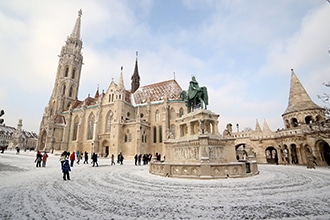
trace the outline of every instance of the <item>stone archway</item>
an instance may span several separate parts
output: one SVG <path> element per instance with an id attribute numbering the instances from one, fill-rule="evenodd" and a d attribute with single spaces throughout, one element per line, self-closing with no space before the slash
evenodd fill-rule
<path id="1" fill-rule="evenodd" d="M 317 162 L 321 163 L 323 163 L 319 165 L 329 165 L 330 167 L 330 148 L 329 144 L 325 141 L 324 140 L 320 140 L 316 142 L 316 147 L 320 153 L 320 161 Z M 319 159 L 318 157 L 317 159 Z"/>
<path id="2" fill-rule="evenodd" d="M 291 163 L 293 164 L 297 164 L 299 163 L 297 155 L 297 149 L 296 144 L 292 144 L 290 145 L 291 159 Z"/>
<path id="3" fill-rule="evenodd" d="M 275 147 L 271 146 L 270 146 L 266 148 L 265 151 L 266 159 L 267 163 L 272 164 L 278 164 L 278 153 Z"/>
<path id="4" fill-rule="evenodd" d="M 248 159 L 247 158 L 247 153 L 245 148 L 246 144 L 244 143 L 239 143 L 241 144 L 237 144 L 235 147 L 236 155 L 236 159 L 239 161 Z"/>

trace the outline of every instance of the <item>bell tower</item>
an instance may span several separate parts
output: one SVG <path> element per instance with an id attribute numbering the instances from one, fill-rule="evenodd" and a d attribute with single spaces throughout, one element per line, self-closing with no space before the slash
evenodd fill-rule
<path id="1" fill-rule="evenodd" d="M 66 122 L 64 118 L 61 114 L 62 112 L 70 109 L 70 105 L 74 103 L 77 100 L 82 66 L 83 62 L 83 57 L 81 52 L 83 43 L 80 38 L 80 34 L 82 10 L 79 10 L 75 25 L 71 34 L 66 38 L 65 44 L 62 48 L 60 53 L 55 82 L 49 102 L 45 109 L 40 126 L 37 149 L 42 150 L 55 150 L 60 147 L 60 143 Z"/>
<path id="2" fill-rule="evenodd" d="M 73 30 L 71 35 L 67 37 L 65 44 L 62 48 L 59 57 L 59 62 L 56 76 L 55 83 L 49 103 L 49 111 L 53 114 L 57 114 L 61 112 L 69 109 L 71 103 L 77 100 L 81 72 L 81 68 L 83 63 L 83 57 L 81 52 L 82 48 L 82 42 L 80 38 L 80 31 L 82 10 L 79 10 L 77 19 Z"/>

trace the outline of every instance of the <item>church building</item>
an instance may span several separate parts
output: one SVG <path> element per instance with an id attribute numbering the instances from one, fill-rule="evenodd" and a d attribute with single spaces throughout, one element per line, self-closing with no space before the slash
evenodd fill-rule
<path id="1" fill-rule="evenodd" d="M 96 91 L 94 96 L 81 101 L 77 99 L 83 61 L 82 50 L 82 42 L 80 38 L 81 10 L 78 15 L 72 34 L 67 38 L 66 43 L 62 48 L 59 60 L 53 91 L 41 121 L 39 139 L 37 148 L 49 151 L 76 151 L 92 153 L 96 152 L 101 156 L 115 155 L 121 152 L 126 158 L 132 157 L 136 154 L 162 153 L 163 142 L 170 133 L 175 134 L 173 123 L 175 119 L 185 112 L 185 104 L 180 98 L 181 86 L 173 79 L 144 86 L 140 86 L 140 76 L 138 68 L 138 57 L 136 57 L 135 68 L 131 78 L 131 89 L 125 89 L 123 75 L 123 66 L 120 72 L 118 82 L 111 81 L 107 91 Z"/>

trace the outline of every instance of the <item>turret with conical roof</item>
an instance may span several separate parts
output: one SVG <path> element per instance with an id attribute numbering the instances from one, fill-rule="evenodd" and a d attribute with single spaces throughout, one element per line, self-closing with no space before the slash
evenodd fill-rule
<path id="1" fill-rule="evenodd" d="M 310 97 L 292 69 L 291 70 L 291 76 L 290 91 L 288 107 L 282 115 L 286 128 L 296 127 L 302 124 L 308 124 L 322 119 L 325 117 L 325 113 L 324 109 L 320 107 L 312 101 Z"/>

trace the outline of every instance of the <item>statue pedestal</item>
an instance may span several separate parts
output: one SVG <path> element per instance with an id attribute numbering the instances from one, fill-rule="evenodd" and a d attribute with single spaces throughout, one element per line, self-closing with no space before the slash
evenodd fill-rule
<path id="1" fill-rule="evenodd" d="M 153 174 L 169 177 L 191 178 L 204 179 L 222 178 L 235 177 L 244 177 L 258 174 L 257 161 L 245 161 L 241 162 L 237 161 L 236 156 L 234 140 L 227 138 L 223 140 L 217 130 L 218 120 L 218 115 L 215 114 L 208 110 L 200 110 L 188 114 L 176 120 L 176 129 L 180 129 L 180 136 L 174 139 L 169 139 L 164 142 L 166 155 L 166 161 L 162 162 L 158 161 L 154 161 L 150 164 L 150 168 L 149 172 Z"/>

